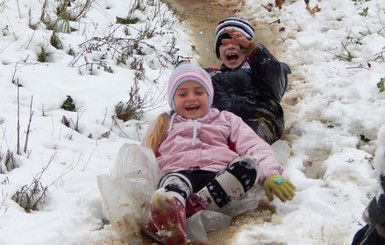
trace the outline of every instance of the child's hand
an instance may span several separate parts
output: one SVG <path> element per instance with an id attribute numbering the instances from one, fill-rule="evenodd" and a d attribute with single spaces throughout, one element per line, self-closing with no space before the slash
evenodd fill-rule
<path id="1" fill-rule="evenodd" d="M 226 39 L 226 38 L 222 40 L 222 44 L 229 44 L 238 45 L 246 49 L 248 49 L 250 46 L 252 42 L 251 41 L 253 40 L 248 39 L 241 33 L 235 30 L 237 29 L 234 28 L 226 28 L 223 30 L 231 36 L 231 39 Z"/>
<path id="2" fill-rule="evenodd" d="M 269 201 L 273 201 L 273 194 L 277 196 L 282 202 L 285 202 L 286 200 L 290 200 L 294 197 L 295 193 L 295 187 L 290 181 L 279 175 L 275 175 L 267 178 L 266 179 L 263 184 L 266 195 Z"/>

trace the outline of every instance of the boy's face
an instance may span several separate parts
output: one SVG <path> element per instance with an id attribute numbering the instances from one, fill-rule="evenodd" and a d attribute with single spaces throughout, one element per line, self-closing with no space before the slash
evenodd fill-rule
<path id="1" fill-rule="evenodd" d="M 220 59 L 224 65 L 231 69 L 234 69 L 241 65 L 245 60 L 246 58 L 245 54 L 242 53 L 239 45 L 227 44 L 221 44 L 219 48 L 220 58 Z"/>
<path id="2" fill-rule="evenodd" d="M 174 96 L 175 111 L 182 116 L 188 119 L 194 119 L 202 117 L 207 113 L 208 109 L 208 95 L 206 91 L 199 83 L 192 81 L 188 81 L 183 83 L 178 87 Z"/>

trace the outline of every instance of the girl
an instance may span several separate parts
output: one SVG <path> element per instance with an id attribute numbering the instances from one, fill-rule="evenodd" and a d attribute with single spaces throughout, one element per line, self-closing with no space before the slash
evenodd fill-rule
<path id="1" fill-rule="evenodd" d="M 168 84 L 168 102 L 172 109 L 171 113 L 162 113 L 150 126 L 143 139 L 142 145 L 151 148 L 155 154 L 160 168 L 165 175 L 161 178 L 158 189 L 153 195 L 151 201 L 151 215 L 148 229 L 162 238 L 167 245 L 185 244 L 187 240 L 185 229 L 186 218 L 203 209 L 216 210 L 223 207 L 231 201 L 239 199 L 257 183 L 263 185 L 268 199 L 273 201 L 273 194 L 279 197 L 281 201 L 291 200 L 294 195 L 295 187 L 291 182 L 280 175 L 284 169 L 276 162 L 271 146 L 264 141 L 239 117 L 232 113 L 211 108 L 213 100 L 213 88 L 210 76 L 206 71 L 190 63 L 183 63 L 176 68 L 171 75 Z"/>

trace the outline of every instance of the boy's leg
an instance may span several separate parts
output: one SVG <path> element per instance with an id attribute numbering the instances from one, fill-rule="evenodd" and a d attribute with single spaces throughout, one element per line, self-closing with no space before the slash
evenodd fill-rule
<path id="1" fill-rule="evenodd" d="M 241 199 L 247 191 L 251 189 L 258 180 L 259 176 L 257 161 L 254 157 L 248 156 L 243 156 L 245 157 L 240 157 L 234 160 L 227 166 L 225 170 L 218 173 L 217 177 L 198 192 L 198 195 L 203 199 L 205 204 L 205 208 L 211 210 L 216 210 L 223 207 L 231 201 Z"/>
<path id="2" fill-rule="evenodd" d="M 274 126 L 271 122 L 264 117 L 258 117 L 256 118 L 250 118 L 246 120 L 245 121 L 245 122 L 249 127 L 253 129 L 256 134 L 266 142 L 271 145 L 275 142 L 282 136 L 283 130 L 283 122 L 281 122 L 277 117 L 274 122 L 278 123 L 281 128 L 275 127 Z"/>

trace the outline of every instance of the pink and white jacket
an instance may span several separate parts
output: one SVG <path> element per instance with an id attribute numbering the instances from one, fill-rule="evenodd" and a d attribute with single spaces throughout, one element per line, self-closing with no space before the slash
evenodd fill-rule
<path id="1" fill-rule="evenodd" d="M 228 164 L 234 159 L 240 156 L 249 155 L 255 156 L 259 161 L 260 180 L 258 181 L 261 185 L 266 178 L 272 175 L 282 174 L 283 169 L 276 160 L 271 146 L 261 139 L 248 125 L 243 122 L 241 118 L 230 112 L 226 111 L 220 111 L 212 107 L 204 117 L 193 120 L 184 118 L 176 113 L 171 116 L 169 130 L 164 140 L 161 144 L 156 155 L 159 166 L 164 173 L 175 172 L 183 170 L 193 170 L 198 169 L 216 172 L 225 169 Z M 154 125 L 152 124 L 147 132 L 150 133 Z"/>

